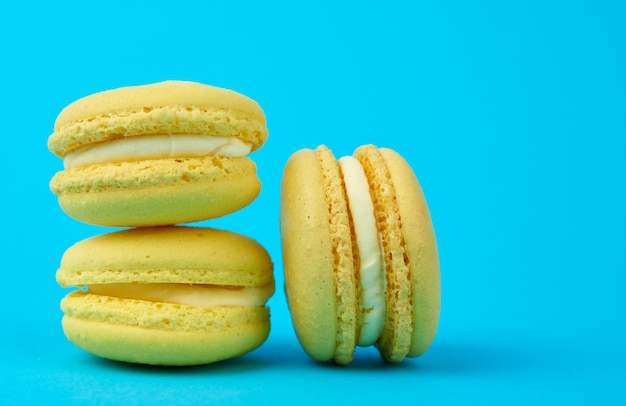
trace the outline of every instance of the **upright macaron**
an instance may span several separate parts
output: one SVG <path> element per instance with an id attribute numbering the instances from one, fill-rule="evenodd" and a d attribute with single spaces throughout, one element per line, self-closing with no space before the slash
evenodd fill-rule
<path id="1" fill-rule="evenodd" d="M 64 254 L 56 277 L 61 286 L 81 288 L 68 294 L 61 302 L 63 330 L 68 339 L 78 347 L 103 358 L 127 362 L 160 365 L 187 365 L 206 364 L 243 355 L 260 346 L 268 336 L 270 327 L 269 310 L 266 303 L 274 291 L 273 266 L 267 251 L 254 240 L 232 232 L 214 229 L 180 226 L 136 228 L 104 234 L 84 240 L 70 247 Z"/>
<path id="2" fill-rule="evenodd" d="M 334 360 L 338 364 L 349 364 L 352 360 L 356 346 L 376 345 L 384 361 L 397 362 L 423 354 L 433 341 L 437 328 L 440 306 L 440 287 L 439 264 L 435 235 L 426 201 L 415 174 L 407 162 L 393 150 L 366 145 L 358 148 L 353 155 L 337 160 L 328 148 L 321 146 L 314 150 L 304 149 L 292 155 L 285 167 L 281 188 L 280 222 L 286 295 L 296 334 L 305 352 L 314 359 L 320 361 Z"/>
<path id="3" fill-rule="evenodd" d="M 259 193 L 261 185 L 256 173 L 256 164 L 246 156 L 265 144 L 268 134 L 264 112 L 254 100 L 233 91 L 194 82 L 168 81 L 148 85 L 125 87 L 93 94 L 78 100 L 64 108 L 56 119 L 53 133 L 48 140 L 48 149 L 64 160 L 64 168 L 50 180 L 50 188 L 58 197 L 61 208 L 70 216 L 83 222 L 106 226 L 147 226 L 177 224 L 218 217 L 235 211 L 251 203 Z"/>

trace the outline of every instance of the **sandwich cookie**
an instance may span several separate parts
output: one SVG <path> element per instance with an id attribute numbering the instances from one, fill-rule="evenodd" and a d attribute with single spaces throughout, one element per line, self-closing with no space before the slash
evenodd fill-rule
<path id="1" fill-rule="evenodd" d="M 273 266 L 267 251 L 255 241 L 235 233 L 215 229 L 178 226 L 132 228 L 89 238 L 70 247 L 63 256 L 56 278 L 60 285 L 81 287 L 61 300 L 61 308 L 64 313 L 62 324 L 66 337 L 79 348 L 103 358 L 134 363 L 161 365 L 188 365 L 205 364 L 241 356 L 260 346 L 267 338 L 270 330 L 269 311 L 266 302 L 274 292 Z"/>
<path id="2" fill-rule="evenodd" d="M 421 188 L 410 166 L 400 155 L 392 150 L 367 145 L 358 148 L 353 155 L 336 160 L 329 148 L 320 145 L 316 150 L 303 149 L 292 155 L 284 170 L 281 188 L 280 224 L 287 300 L 297 337 L 306 353 L 317 361 L 333 360 L 342 366 L 352 361 L 355 347 L 375 345 L 385 361 L 400 362 L 406 357 L 416 357 L 425 352 L 435 336 L 440 308 L 440 287 L 439 264 L 435 236 L 428 208 Z"/>
<path id="3" fill-rule="evenodd" d="M 64 160 L 64 168 L 51 179 L 50 188 L 58 197 L 60 206 L 69 216 L 87 223 L 106 226 L 149 226 L 185 223 L 223 216 L 247 205 L 257 197 L 261 185 L 256 173 L 256 164 L 245 156 L 265 144 L 268 133 L 264 113 L 256 102 L 234 91 L 192 82 L 167 81 L 154 84 L 120 88 L 90 95 L 67 106 L 56 119 L 53 133 L 48 140 L 48 149 Z"/>

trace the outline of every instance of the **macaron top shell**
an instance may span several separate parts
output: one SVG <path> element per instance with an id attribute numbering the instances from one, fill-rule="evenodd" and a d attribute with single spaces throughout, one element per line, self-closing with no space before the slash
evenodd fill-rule
<path id="1" fill-rule="evenodd" d="M 356 276 L 354 272 L 356 259 L 354 246 L 355 242 L 348 215 L 345 191 L 342 184 L 338 162 L 326 147 L 319 147 L 315 151 L 307 149 L 296 152 L 288 162 L 283 175 L 281 202 L 281 227 L 286 287 L 292 319 L 299 339 L 306 352 L 313 358 L 319 360 L 333 359 L 340 364 L 347 364 L 352 360 L 358 334 L 357 313 L 358 309 Z"/>
<path id="2" fill-rule="evenodd" d="M 282 180 L 280 221 L 286 294 L 289 300 L 289 309 L 297 336 L 303 348 L 314 360 L 331 360 L 335 354 L 337 325 L 336 308 L 336 297 L 334 277 L 334 263 L 333 248 L 327 216 L 317 215 L 321 213 L 328 213 L 322 174 L 318 167 L 318 159 L 314 151 L 306 149 L 295 152 L 287 163 Z"/>
<path id="3" fill-rule="evenodd" d="M 93 237 L 77 243 L 68 249 L 62 257 L 60 269 L 56 272 L 57 281 L 63 286 L 79 286 L 104 283 L 173 283 L 252 287 L 261 287 L 273 283 L 273 266 L 267 251 L 255 241 L 242 235 L 228 231 L 208 228 L 177 226 L 166 227 L 143 227 L 114 232 Z"/>
<path id="4" fill-rule="evenodd" d="M 70 152 L 90 144 L 140 135 L 163 134 L 198 134 L 218 136 L 237 137 L 250 144 L 253 151 L 261 147 L 267 139 L 266 119 L 260 106 L 253 100 L 234 91 L 193 82 L 181 81 L 167 81 L 146 85 L 124 87 L 92 94 L 76 101 L 67 106 L 58 116 L 54 126 L 54 132 L 48 139 L 48 148 L 59 157 L 64 157 Z"/>

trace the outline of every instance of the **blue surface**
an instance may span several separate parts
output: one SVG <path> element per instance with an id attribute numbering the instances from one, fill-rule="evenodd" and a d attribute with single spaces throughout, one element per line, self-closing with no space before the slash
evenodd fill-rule
<path id="1" fill-rule="evenodd" d="M 0 65 L 4 191 L 3 276 L 0 379 L 0 404 L 23 404 L 27 401 L 108 404 L 183 404 L 200 403 L 319 404 L 349 401 L 353 404 L 624 404 L 626 374 L 624 277 L 626 88 L 625 5 L 618 1 L 504 1 L 334 2 L 148 2 L 142 7 L 126 1 L 33 4 L 6 0 L 0 3 Z M 61 212 L 47 184 L 62 163 L 47 150 L 46 141 L 58 113 L 66 104 L 96 91 L 169 79 L 193 80 L 237 90 L 257 100 L 266 112 L 271 135 L 265 147 L 253 154 L 264 189 L 250 207 L 220 220 L 198 224 L 227 228 L 255 238 L 269 250 L 275 263 L 278 291 L 271 301 L 273 330 L 265 346 L 242 358 L 204 367 L 173 369 L 132 366 L 99 359 L 74 348 L 62 335 L 58 302 L 67 292 L 56 285 L 54 275 L 63 251 L 76 241 L 109 230 L 75 222 Z M 424 356 L 395 366 L 382 363 L 373 349 L 358 349 L 355 362 L 346 368 L 314 364 L 303 353 L 294 337 L 284 297 L 278 223 L 279 186 L 283 165 L 294 150 L 325 143 L 340 157 L 366 142 L 397 149 L 411 163 L 425 190 L 438 238 L 443 288 L 440 329 L 432 347 Z"/>

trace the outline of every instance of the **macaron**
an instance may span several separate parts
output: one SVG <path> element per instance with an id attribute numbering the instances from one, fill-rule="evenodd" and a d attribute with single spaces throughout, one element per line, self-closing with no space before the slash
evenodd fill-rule
<path id="1" fill-rule="evenodd" d="M 53 134 L 48 138 L 48 149 L 63 160 L 64 166 L 50 181 L 50 188 L 58 197 L 61 208 L 70 216 L 85 223 L 117 227 L 166 225 L 184 223 L 219 217 L 243 208 L 256 198 L 261 188 L 254 162 L 246 155 L 262 147 L 268 135 L 264 113 L 256 101 L 234 91 L 193 82 L 179 81 L 166 81 L 147 85 L 125 87 L 96 93 L 75 101 L 63 109 L 55 121 Z"/>
<path id="2" fill-rule="evenodd" d="M 268 336 L 270 328 L 270 315 L 266 302 L 274 292 L 273 264 L 266 250 L 254 240 L 236 233 L 216 229 L 181 226 L 130 228 L 92 237 L 75 244 L 64 253 L 56 277 L 59 284 L 65 287 L 79 287 L 61 300 L 63 330 L 67 338 L 78 347 L 100 357 L 124 362 L 168 366 L 206 364 L 241 356 L 260 346 Z"/>
<path id="3" fill-rule="evenodd" d="M 440 283 L 439 262 L 435 234 L 425 197 L 413 170 L 403 157 L 393 150 L 366 145 L 357 148 L 353 155 L 337 160 L 327 147 L 321 146 L 314 150 L 304 149 L 293 154 L 285 165 L 281 186 L 280 219 L 285 286 L 289 309 L 297 337 L 305 352 L 316 361 L 330 361 L 343 365 L 352 362 L 356 347 L 375 346 L 384 360 L 398 363 L 406 357 L 417 357 L 426 351 L 434 339 L 440 313 Z"/>

